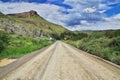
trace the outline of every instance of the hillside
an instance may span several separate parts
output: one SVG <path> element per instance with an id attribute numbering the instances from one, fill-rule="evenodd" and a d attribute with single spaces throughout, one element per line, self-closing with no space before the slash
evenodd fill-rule
<path id="1" fill-rule="evenodd" d="M 54 35 L 60 36 L 60 34 L 65 32 L 68 31 L 68 30 L 59 25 L 51 23 L 46 20 L 38 15 L 37 12 L 32 10 L 33 11 L 26 12 L 15 14 L 11 14 L 5 15 L 1 13 L 0 14 L 0 29 L 2 29 L 6 31 L 7 32 L 18 35 L 22 36 L 35 37 L 44 37 L 42 36 L 50 37 L 54 37 Z"/>
<path id="2" fill-rule="evenodd" d="M 15 14 L 11 14 L 5 15 L 2 13 L 0 13 L 0 59 L 7 58 L 15 58 L 20 57 L 26 55 L 26 54 L 37 50 L 49 45 L 53 43 L 55 39 L 60 39 L 61 34 L 67 32 L 68 30 L 59 25 L 51 23 L 46 20 L 38 15 L 37 12 L 32 10 L 33 11 L 26 12 Z M 53 39 L 54 40 L 49 40 L 49 39 Z"/>

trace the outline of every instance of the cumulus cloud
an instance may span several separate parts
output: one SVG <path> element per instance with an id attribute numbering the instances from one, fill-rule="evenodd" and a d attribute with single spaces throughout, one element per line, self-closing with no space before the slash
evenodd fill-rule
<path id="1" fill-rule="evenodd" d="M 96 8 L 92 7 L 94 8 L 86 8 L 82 11 L 88 13 L 92 13 L 96 11 Z"/>
<path id="2" fill-rule="evenodd" d="M 87 25 L 77 25 L 73 27 L 69 28 L 72 30 L 79 30 L 77 31 L 82 30 L 113 30 L 120 29 L 120 24 L 118 20 L 114 20 L 116 21 L 103 22 L 101 22 L 94 24 L 89 24 L 89 26 Z"/>
<path id="3" fill-rule="evenodd" d="M 100 1 L 98 0 L 90 0 L 92 1 L 88 0 L 65 0 L 64 3 L 67 4 L 68 4 L 74 8 L 70 9 L 69 8 L 69 13 L 67 21 L 64 22 L 66 22 L 66 26 L 70 26 L 69 27 L 77 25 L 81 25 L 81 21 L 86 20 L 88 23 L 85 24 L 94 23 L 98 21 L 105 20 L 103 19 L 105 16 L 103 12 L 102 14 L 99 10 L 99 5 Z"/>
<path id="4" fill-rule="evenodd" d="M 77 1 L 71 0 L 65 0 L 65 3 L 70 5 L 74 8 L 70 10 L 70 14 L 69 18 L 70 17 L 66 22 L 66 24 L 69 24 L 66 26 L 69 26 L 71 30 L 100 30 L 115 29 L 120 29 L 120 24 L 118 18 L 120 17 L 119 15 L 114 17 L 114 21 L 112 16 L 112 18 L 109 18 L 103 13 L 111 8 L 109 5 L 112 4 L 120 3 L 120 0 L 106 1 L 108 0 L 75 0 Z M 108 20 L 105 19 L 108 18 Z M 118 19 L 115 19 L 116 18 Z"/>
<path id="5" fill-rule="evenodd" d="M 88 24 L 88 22 L 87 21 L 82 21 L 83 24 L 85 24 L 85 25 L 76 25 L 74 27 L 71 27 L 71 30 L 111 30 L 112 29 L 112 30 L 120 29 L 120 14 L 117 15 L 109 18 L 104 18 L 104 21 L 100 21 L 95 23 L 90 23 Z M 87 25 L 86 25 L 87 24 Z"/>
<path id="6" fill-rule="evenodd" d="M 120 20 L 120 14 L 117 14 L 117 15 L 113 17 L 113 19 Z"/>
<path id="7" fill-rule="evenodd" d="M 102 3 L 105 4 L 109 5 L 116 4 L 120 3 L 120 0 L 101 0 Z"/>

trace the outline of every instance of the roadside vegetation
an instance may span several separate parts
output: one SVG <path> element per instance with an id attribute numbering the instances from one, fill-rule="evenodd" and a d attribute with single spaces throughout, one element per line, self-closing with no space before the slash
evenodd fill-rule
<path id="1" fill-rule="evenodd" d="M 84 32 L 76 36 L 77 37 L 76 40 L 75 38 L 67 40 L 66 42 L 73 45 L 78 48 L 85 51 L 97 56 L 101 57 L 112 62 L 117 64 L 120 65 L 120 30 L 116 30 L 114 31 L 110 30 L 108 31 L 98 31 L 88 32 Z M 79 38 L 81 36 L 84 36 L 81 38 Z M 77 36 L 79 36 L 78 38 Z"/>
<path id="2" fill-rule="evenodd" d="M 0 59 L 5 58 L 15 58 L 23 56 L 29 53 L 42 48 L 49 45 L 53 43 L 55 41 L 46 40 L 48 39 L 34 38 L 27 37 L 12 35 L 7 33 L 3 31 L 0 31 Z"/>

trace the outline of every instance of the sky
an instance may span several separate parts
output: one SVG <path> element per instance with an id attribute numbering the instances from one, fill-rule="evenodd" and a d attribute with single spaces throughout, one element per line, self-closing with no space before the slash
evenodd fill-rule
<path id="1" fill-rule="evenodd" d="M 116 29 L 120 29 L 120 0 L 0 0 L 0 12 L 1 12 L 5 14 L 9 14 L 25 12 L 27 11 L 34 10 L 38 12 L 38 14 L 47 20 L 53 23 L 61 25 L 65 27 L 70 30 L 101 30 Z"/>

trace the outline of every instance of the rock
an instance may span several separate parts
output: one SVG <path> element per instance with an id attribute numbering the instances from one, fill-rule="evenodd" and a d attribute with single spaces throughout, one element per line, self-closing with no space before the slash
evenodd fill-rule
<path id="1" fill-rule="evenodd" d="M 32 10 L 28 12 L 26 12 L 15 14 L 8 14 L 8 16 L 19 17 L 17 18 L 24 17 L 28 17 L 35 16 L 39 16 L 36 11 Z"/>
<path id="2" fill-rule="evenodd" d="M 34 29 L 34 28 L 31 30 L 28 29 L 24 26 L 16 26 L 16 25 L 11 23 L 5 19 L 0 19 L 0 29 L 2 29 L 9 33 L 16 34 L 18 36 L 22 36 L 35 37 L 43 37 L 45 34 L 46 33 L 42 30 Z"/>

